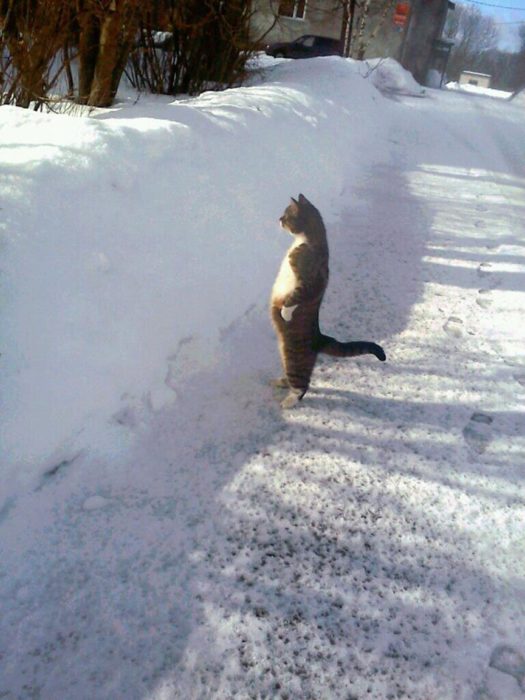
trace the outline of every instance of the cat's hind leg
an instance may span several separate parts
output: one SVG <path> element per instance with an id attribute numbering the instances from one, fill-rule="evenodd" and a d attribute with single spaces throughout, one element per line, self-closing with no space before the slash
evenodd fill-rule
<path id="1" fill-rule="evenodd" d="M 270 384 L 273 388 L 282 389 L 289 388 L 290 384 L 287 376 L 286 363 L 286 356 L 283 339 L 279 337 L 279 354 L 280 356 L 283 374 L 277 379 L 270 380 Z"/>
<path id="2" fill-rule="evenodd" d="M 285 357 L 286 369 L 286 375 L 289 387 L 289 391 L 286 397 L 281 403 L 281 407 L 285 409 L 293 408 L 304 396 L 308 390 L 311 376 L 316 362 L 316 354 L 303 348 L 298 352 L 288 352 Z"/>

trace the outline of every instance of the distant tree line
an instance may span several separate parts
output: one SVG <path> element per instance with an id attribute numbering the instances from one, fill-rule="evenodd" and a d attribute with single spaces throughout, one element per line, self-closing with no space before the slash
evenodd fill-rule
<path id="1" fill-rule="evenodd" d="M 498 48 L 499 34 L 498 26 L 492 17 L 482 14 L 478 8 L 468 5 L 457 4 L 455 10 L 449 13 L 445 32 L 448 38 L 453 39 L 455 43 L 447 68 L 448 80 L 457 80 L 463 70 L 485 73 L 492 76 L 491 86 L 499 89 L 512 91 L 525 87 L 525 23 L 519 27 L 520 47 L 517 52 L 504 51 Z"/>
<path id="2" fill-rule="evenodd" d="M 0 0 L 0 103 L 38 108 L 56 96 L 91 106 L 110 106 L 115 96 L 122 76 L 125 72 L 134 86 L 159 93 L 195 93 L 203 89 L 235 84 L 243 78 L 246 62 L 256 45 L 249 38 L 251 0 Z"/>

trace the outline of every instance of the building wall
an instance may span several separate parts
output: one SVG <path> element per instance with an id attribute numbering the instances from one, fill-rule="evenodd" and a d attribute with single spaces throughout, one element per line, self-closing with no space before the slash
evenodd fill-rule
<path id="1" fill-rule="evenodd" d="M 298 19 L 279 16 L 276 22 L 274 18 L 278 16 L 279 0 L 254 0 L 253 5 L 254 12 L 252 22 L 252 38 L 259 39 L 268 29 L 272 27 L 263 40 L 264 43 L 283 41 L 291 41 L 305 34 L 314 34 L 339 39 L 341 34 L 342 22 L 342 10 L 339 3 L 332 0 L 307 0 L 305 19 Z"/>
<path id="2" fill-rule="evenodd" d="M 305 34 L 314 34 L 339 39 L 342 33 L 343 13 L 340 0 L 307 0 L 305 19 L 297 19 L 278 16 L 279 0 L 253 0 L 252 38 L 259 39 L 264 36 L 261 43 L 268 43 L 282 41 L 291 41 Z M 372 0 L 364 34 L 364 58 L 379 57 L 393 57 L 399 60 L 404 30 L 394 25 L 393 20 L 395 0 L 391 0 L 385 9 L 385 0 Z M 354 38 L 351 55 L 355 57 L 360 43 Z M 359 27 L 359 10 L 354 25 L 354 37 Z"/>
<path id="3" fill-rule="evenodd" d="M 396 2 L 393 0 L 385 5 L 385 0 L 372 0 L 363 37 L 365 49 L 362 58 L 391 57 L 399 60 L 404 36 L 405 28 L 396 26 L 393 21 Z M 355 39 L 352 46 L 351 55 L 356 57 L 360 48 L 359 41 Z M 359 29 L 359 14 L 357 20 L 357 26 L 353 29 Z"/>
<path id="4" fill-rule="evenodd" d="M 479 87 L 488 88 L 490 87 L 491 77 L 490 75 L 476 73 L 467 71 L 464 71 L 460 74 L 459 81 L 460 84 L 470 84 L 475 85 Z"/>

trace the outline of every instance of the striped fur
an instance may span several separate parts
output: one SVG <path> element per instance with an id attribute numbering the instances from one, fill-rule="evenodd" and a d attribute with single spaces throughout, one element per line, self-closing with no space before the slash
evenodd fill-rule
<path id="1" fill-rule="evenodd" d="M 285 375 L 278 385 L 289 387 L 289 392 L 282 404 L 284 408 L 290 408 L 302 399 L 308 389 L 311 376 L 319 353 L 340 357 L 351 357 L 371 353 L 383 362 L 386 358 L 383 349 L 377 344 L 366 341 L 356 341 L 343 343 L 321 333 L 319 326 L 319 311 L 328 282 L 329 272 L 328 264 L 329 254 L 325 228 L 320 213 L 301 193 L 297 201 L 293 198 L 280 220 L 281 226 L 294 236 L 294 241 L 283 260 L 272 290 L 271 303 L 271 316 L 278 340 L 280 355 Z"/>

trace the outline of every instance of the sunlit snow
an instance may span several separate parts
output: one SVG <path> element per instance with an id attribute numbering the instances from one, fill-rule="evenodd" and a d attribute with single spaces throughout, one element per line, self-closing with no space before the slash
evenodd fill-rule
<path id="1" fill-rule="evenodd" d="M 185 700 L 251 698 L 323 700 L 520 700 L 525 686 L 525 538 L 525 125 L 523 105 L 483 95 L 420 88 L 394 61 L 356 62 L 335 57 L 302 61 L 262 59 L 246 87 L 181 99 L 122 93 L 113 108 L 64 116 L 0 107 L 0 262 L 2 277 L 0 557 L 0 697 L 89 700 Z M 283 412 L 269 380 L 280 375 L 278 353 L 268 314 L 268 296 L 290 238 L 277 223 L 290 197 L 304 193 L 323 213 L 331 251 L 331 279 L 320 317 L 323 330 L 343 340 L 369 339 L 383 344 L 388 361 L 320 359 L 308 394 L 295 410 Z"/>

